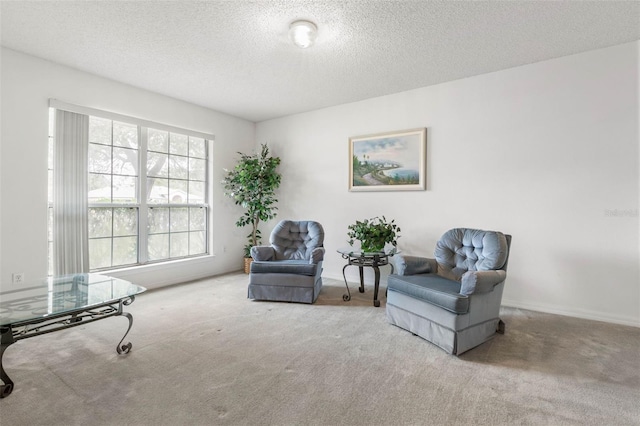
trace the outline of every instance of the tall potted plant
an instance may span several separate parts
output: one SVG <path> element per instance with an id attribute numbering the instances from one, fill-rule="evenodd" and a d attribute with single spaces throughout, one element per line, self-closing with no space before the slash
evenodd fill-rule
<path id="1" fill-rule="evenodd" d="M 222 182 L 224 186 L 225 195 L 233 199 L 236 205 L 240 205 L 246 210 L 236 223 L 237 227 L 251 226 L 251 233 L 247 235 L 248 241 L 244 248 L 245 272 L 248 273 L 250 262 L 250 248 L 261 243 L 261 234 L 259 228 L 260 221 L 266 221 L 275 217 L 277 213 L 275 190 L 280 186 L 281 176 L 276 170 L 281 158 L 270 156 L 268 146 L 262 143 L 260 153 L 248 155 L 239 152 L 241 157 L 237 165 L 231 170 L 225 170 L 225 176 Z"/>

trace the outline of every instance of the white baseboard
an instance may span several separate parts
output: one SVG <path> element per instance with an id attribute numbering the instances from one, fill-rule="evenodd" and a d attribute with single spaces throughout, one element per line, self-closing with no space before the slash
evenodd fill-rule
<path id="1" fill-rule="evenodd" d="M 126 280 L 145 287 L 150 290 L 175 284 L 183 283 L 234 271 L 237 268 L 229 267 L 231 265 L 223 265 L 217 264 L 215 256 L 210 255 L 200 257 L 184 259 L 115 270 L 102 272 L 106 275 L 112 276 Z"/>
<path id="2" fill-rule="evenodd" d="M 633 318 L 623 317 L 606 313 L 570 308 L 565 308 L 557 306 L 541 305 L 537 304 L 523 303 L 518 301 L 506 299 L 503 298 L 502 305 L 510 307 L 535 311 L 566 316 L 604 322 L 617 324 L 636 327 L 640 327 L 640 318 Z"/>
<path id="3" fill-rule="evenodd" d="M 567 308 L 559 306 L 525 303 L 518 301 L 503 298 L 502 305 L 510 307 L 535 311 L 566 316 L 571 317 L 617 324 L 636 327 L 640 327 L 640 318 L 623 317 L 602 312 L 591 311 L 572 308 Z M 323 277 L 337 280 L 344 283 L 343 277 L 331 274 L 323 274 Z M 347 275 L 348 284 L 355 284 L 360 278 L 356 278 L 352 281 L 351 276 Z M 386 286 L 386 281 L 381 280 L 381 286 Z"/>

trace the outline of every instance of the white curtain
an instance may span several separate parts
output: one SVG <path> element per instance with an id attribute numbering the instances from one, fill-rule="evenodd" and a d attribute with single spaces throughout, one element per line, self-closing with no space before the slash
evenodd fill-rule
<path id="1" fill-rule="evenodd" d="M 88 148 L 89 116 L 56 109 L 55 132 L 53 204 L 53 267 L 54 276 L 85 272 L 89 272 L 88 231 Z"/>

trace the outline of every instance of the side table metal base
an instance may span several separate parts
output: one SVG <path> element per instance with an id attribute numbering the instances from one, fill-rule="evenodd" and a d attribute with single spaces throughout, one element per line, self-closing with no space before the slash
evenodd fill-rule
<path id="1" fill-rule="evenodd" d="M 346 278 L 345 271 L 348 266 L 358 266 L 359 270 L 360 283 L 359 292 L 364 293 L 365 292 L 364 281 L 364 267 L 371 267 L 374 271 L 374 287 L 373 304 L 376 308 L 380 306 L 380 302 L 378 299 L 379 286 L 380 280 L 380 273 L 379 266 L 390 265 L 392 274 L 394 269 L 392 264 L 388 263 L 388 255 L 382 253 L 378 254 L 353 255 L 342 253 L 342 257 L 349 262 L 343 267 L 343 278 L 347 289 L 347 293 L 343 295 L 343 301 L 350 301 L 351 299 L 350 290 Z"/>

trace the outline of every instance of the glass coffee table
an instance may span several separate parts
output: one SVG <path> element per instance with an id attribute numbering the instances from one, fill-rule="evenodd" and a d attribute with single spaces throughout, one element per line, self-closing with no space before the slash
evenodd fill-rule
<path id="1" fill-rule="evenodd" d="M 380 305 L 378 298 L 380 275 L 379 267 L 387 265 L 391 266 L 391 274 L 394 270 L 393 264 L 388 261 L 394 255 L 400 252 L 394 247 L 390 248 L 386 248 L 382 251 L 378 252 L 367 252 L 358 248 L 350 247 L 345 247 L 337 250 L 348 263 L 343 268 L 343 276 L 348 293 L 343 295 L 343 300 L 347 301 L 351 300 L 350 292 L 345 275 L 345 271 L 348 266 L 357 266 L 359 269 L 360 283 L 359 292 L 364 294 L 364 267 L 371 267 L 374 271 L 374 286 L 373 305 L 378 308 Z"/>
<path id="2" fill-rule="evenodd" d="M 4 382 L 0 386 L 0 399 L 12 393 L 14 383 L 5 372 L 2 362 L 3 353 L 12 344 L 20 340 L 88 323 L 113 316 L 125 316 L 129 322 L 128 328 L 116 348 L 118 354 L 128 353 L 132 347 L 132 343 L 122 344 L 132 326 L 133 318 L 131 314 L 124 312 L 124 306 L 130 305 L 138 294 L 145 292 L 145 288 L 123 280 L 98 274 L 77 274 L 67 276 L 55 277 L 12 291 L 0 292 L 0 379 Z"/>

